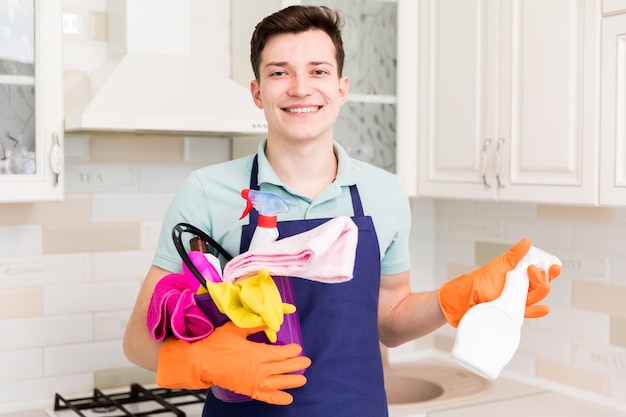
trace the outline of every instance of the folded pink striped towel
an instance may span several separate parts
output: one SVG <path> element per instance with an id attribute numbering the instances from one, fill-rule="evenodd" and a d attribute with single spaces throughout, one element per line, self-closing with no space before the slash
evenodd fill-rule
<path id="1" fill-rule="evenodd" d="M 311 230 L 267 244 L 243 253 L 235 257 L 226 264 L 223 273 L 223 280 L 232 283 L 239 279 L 255 274 L 262 268 L 266 268 L 272 276 L 292 276 L 327 283 L 340 283 L 352 279 L 358 236 L 358 229 L 352 220 L 346 216 L 341 216 L 330 220 Z"/>

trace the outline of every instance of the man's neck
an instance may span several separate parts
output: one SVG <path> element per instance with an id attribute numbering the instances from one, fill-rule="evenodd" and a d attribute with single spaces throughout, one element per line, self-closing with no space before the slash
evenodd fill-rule
<path id="1" fill-rule="evenodd" d="M 338 163 L 334 150 L 332 141 L 322 143 L 318 142 L 312 143 L 299 143 L 295 145 L 286 145 L 268 142 L 265 152 L 267 158 L 275 173 L 285 184 L 306 196 L 313 199 L 336 178 Z"/>

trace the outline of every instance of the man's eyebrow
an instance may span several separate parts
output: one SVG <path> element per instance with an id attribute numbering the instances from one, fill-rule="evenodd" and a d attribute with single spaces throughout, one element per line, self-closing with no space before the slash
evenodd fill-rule
<path id="1" fill-rule="evenodd" d="M 332 62 L 326 61 L 314 61 L 310 62 L 310 65 L 333 65 Z"/>
<path id="2" fill-rule="evenodd" d="M 289 65 L 288 62 L 284 61 L 277 61 L 273 62 L 269 62 L 263 66 L 265 67 L 263 68 L 274 67 L 284 67 Z M 309 62 L 309 65 L 313 66 L 322 65 L 332 65 L 332 63 L 328 61 L 313 61 Z"/>
<path id="3" fill-rule="evenodd" d="M 283 61 L 279 61 L 275 62 L 268 62 L 265 66 L 264 64 L 264 68 L 273 67 L 282 67 L 287 66 L 287 62 Z"/>

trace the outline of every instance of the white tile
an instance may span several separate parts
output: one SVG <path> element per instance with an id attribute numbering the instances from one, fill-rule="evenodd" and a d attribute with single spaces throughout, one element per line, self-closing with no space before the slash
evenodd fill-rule
<path id="1" fill-rule="evenodd" d="M 53 405 L 54 397 L 55 393 L 60 393 L 68 398 L 72 398 L 72 395 L 78 395 L 89 394 L 93 387 L 93 373 L 84 373 L 64 376 L 60 377 L 40 378 L 28 380 L 12 381 L 4 383 L 0 383 L 0 412 L 15 410 L 18 406 L 22 409 L 31 409 L 35 407 L 51 410 Z"/>
<path id="2" fill-rule="evenodd" d="M 563 263 L 562 274 L 574 278 L 581 278 L 588 281 L 609 282 L 609 277 L 611 260 L 610 256 L 602 253 L 553 248 L 546 248 L 544 249 L 558 256 Z"/>
<path id="3" fill-rule="evenodd" d="M 580 223 L 575 224 L 574 233 L 574 246 L 579 250 L 585 250 L 591 252 L 614 254 L 612 253 L 624 253 L 624 248 L 626 248 L 626 224 Z"/>
<path id="4" fill-rule="evenodd" d="M 140 226 L 140 231 L 141 235 L 140 240 L 140 246 L 142 250 L 152 250 L 156 249 L 158 242 L 162 226 L 162 222 L 142 222 Z"/>
<path id="5" fill-rule="evenodd" d="M 135 192 L 139 190 L 138 168 L 136 165 L 128 164 L 108 164 L 86 163 L 68 163 L 65 167 L 66 182 L 65 183 L 67 192 Z"/>
<path id="6" fill-rule="evenodd" d="M 442 236 L 451 239 L 470 239 L 494 242 L 500 242 L 504 237 L 504 223 L 502 219 L 491 217 L 484 217 L 459 215 L 457 216 L 447 216 L 443 218 L 440 217 L 437 225 L 441 228 Z"/>
<path id="7" fill-rule="evenodd" d="M 232 140 L 232 158 L 234 159 L 247 156 L 256 154 L 257 152 L 259 143 L 267 137 L 265 136 L 234 136 Z"/>
<path id="8" fill-rule="evenodd" d="M 610 282 L 616 284 L 626 286 L 626 257 L 623 253 L 619 255 L 615 255 L 611 257 L 611 269 Z"/>
<path id="9" fill-rule="evenodd" d="M 26 349 L 38 347 L 91 341 L 93 337 L 93 323 L 91 314 L 86 314 L 66 315 L 20 319 L 0 320 L 0 334 L 9 336 L 0 338 L 0 350 L 7 350 Z"/>
<path id="10" fill-rule="evenodd" d="M 68 345 L 60 347 L 48 347 L 44 349 L 44 368 L 46 376 L 53 376 L 118 368 L 133 366 L 125 357 L 123 353 L 121 340 L 116 341 L 109 341 L 86 344 Z"/>
<path id="11" fill-rule="evenodd" d="M 436 211 L 436 200 L 429 198 L 410 198 L 410 202 L 411 210 L 412 215 L 426 215 L 431 218 L 435 215 Z"/>
<path id="12" fill-rule="evenodd" d="M 570 340 L 567 336 L 548 333 L 523 326 L 518 351 L 523 354 L 530 355 L 534 357 L 562 363 L 568 363 L 570 358 Z"/>
<path id="13" fill-rule="evenodd" d="M 506 231 L 505 236 L 506 241 L 515 242 L 524 237 L 529 237 L 532 241 L 534 245 L 540 248 L 557 248 L 562 249 L 570 247 L 573 239 L 573 227 L 571 223 L 551 220 L 540 220 L 532 219 L 524 220 L 517 219 L 513 220 L 507 220 L 505 228 Z"/>
<path id="14" fill-rule="evenodd" d="M 185 145 L 184 152 L 185 161 L 190 162 L 200 162 L 206 165 L 228 161 L 231 157 L 231 139 L 227 137 L 191 136 L 187 136 L 184 141 Z"/>
<path id="15" fill-rule="evenodd" d="M 44 287 L 44 314 L 48 315 L 55 314 L 61 314 L 104 311 L 131 309 L 135 302 L 140 286 L 139 282 L 134 281 L 130 282 L 114 282 L 87 284 L 71 285 L 62 285 L 48 286 Z"/>
<path id="16" fill-rule="evenodd" d="M 84 162 L 89 161 L 90 154 L 90 148 L 89 135 L 85 134 L 71 133 L 65 133 L 64 138 L 64 148 L 63 152 L 66 164 L 66 168 L 69 163 L 76 162 Z"/>
<path id="17" fill-rule="evenodd" d="M 475 214 L 488 217 L 498 217 L 506 219 L 509 218 L 518 218 L 535 219 L 537 215 L 537 204 L 518 203 L 506 202 L 500 201 L 496 202 L 478 201 L 474 203 Z"/>
<path id="18" fill-rule="evenodd" d="M 603 314 L 563 307 L 551 305 L 551 312 L 546 316 L 536 320 L 536 328 L 541 331 L 561 335 L 566 335 L 572 338 L 600 343 L 610 344 L 610 316 Z"/>
<path id="19" fill-rule="evenodd" d="M 22 225 L 14 225 L 0 226 L 0 254 L 5 257 L 32 255 L 37 255 L 42 253 L 42 230 L 41 225 L 34 225 L 24 224 Z"/>
<path id="20" fill-rule="evenodd" d="M 205 165 L 200 164 L 142 164 L 139 170 L 139 192 L 176 192 L 182 185 L 185 179 L 195 170 Z"/>
<path id="21" fill-rule="evenodd" d="M 475 245 L 473 241 L 456 239 L 450 239 L 438 237 L 435 243 L 436 245 L 436 258 L 438 263 L 451 263 L 471 265 L 474 263 L 475 257 Z"/>
<path id="22" fill-rule="evenodd" d="M 124 310 L 126 311 L 112 312 L 100 312 L 94 314 L 94 337 L 96 341 L 113 340 L 121 340 L 132 310 Z"/>
<path id="23" fill-rule="evenodd" d="M 94 281 L 143 281 L 150 266 L 154 255 L 153 251 L 125 251 L 123 252 L 101 252 L 92 254 L 92 276 Z"/>
<path id="24" fill-rule="evenodd" d="M 466 200 L 458 200 L 436 199 L 435 202 L 435 209 L 438 216 L 447 215 L 474 215 L 476 212 L 475 207 L 477 203 L 472 201 Z"/>
<path id="25" fill-rule="evenodd" d="M 612 347 L 609 345 L 596 344 L 589 342 L 575 342 L 572 347 L 572 363 L 609 375 L 613 375 L 622 378 L 626 378 L 626 349 Z"/>
<path id="26" fill-rule="evenodd" d="M 551 282 L 551 286 L 550 293 L 539 304 L 545 304 L 551 307 L 571 307 L 572 293 L 572 280 L 566 274 L 562 273 L 561 275 Z"/>
<path id="27" fill-rule="evenodd" d="M 435 264 L 436 260 L 435 231 L 435 226 L 432 212 L 428 212 L 432 204 L 413 205 L 411 206 L 412 218 L 412 223 L 409 246 L 411 261 L 411 286 L 414 291 L 431 290 L 435 287 Z"/>
<path id="28" fill-rule="evenodd" d="M 53 283 L 57 284 L 86 282 L 90 280 L 91 270 L 91 262 L 88 254 L 64 254 L 60 255 L 20 256 L 0 258 L 0 287 L 14 287 L 37 286 Z"/>
<path id="29" fill-rule="evenodd" d="M 138 221 L 155 220 L 161 220 L 164 216 L 167 209 L 172 199 L 172 194 L 162 193 L 144 193 L 140 194 L 132 193 L 127 194 L 94 194 L 93 199 L 92 216 L 94 222 Z"/>
<path id="30" fill-rule="evenodd" d="M 465 215 L 469 217 L 491 217 L 532 219 L 536 217 L 537 213 L 537 205 L 533 204 L 509 202 L 497 201 L 499 202 L 485 201 L 435 199 L 435 210 L 438 215 Z"/>
<path id="31" fill-rule="evenodd" d="M 0 382 L 4 382 L 36 378 L 43 376 L 43 353 L 41 348 L 36 349 L 27 349 L 15 351 L 0 351 L 0 369 L 3 369 L 0 373 Z"/>
<path id="32" fill-rule="evenodd" d="M 511 360 L 505 367 L 502 372 L 502 376 L 505 376 L 507 373 L 512 372 L 525 375 L 534 375 L 535 371 L 535 364 L 536 364 L 534 356 L 525 354 L 518 351 Z"/>
<path id="33" fill-rule="evenodd" d="M 613 223 L 626 223 L 626 208 L 611 208 L 611 219 Z"/>

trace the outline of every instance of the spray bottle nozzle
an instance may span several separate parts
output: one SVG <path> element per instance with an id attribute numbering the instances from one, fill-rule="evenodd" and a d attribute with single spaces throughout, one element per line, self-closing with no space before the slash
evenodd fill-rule
<path id="1" fill-rule="evenodd" d="M 525 271 L 528 266 L 532 264 L 547 274 L 549 272 L 549 268 L 553 265 L 557 265 L 562 266 L 562 262 L 558 257 L 534 246 L 531 246 L 529 250 L 522 260 L 518 264 L 515 269 L 523 270 Z"/>
<path id="2" fill-rule="evenodd" d="M 274 216 L 278 213 L 284 212 L 288 212 L 290 208 L 284 200 L 275 194 L 251 189 L 244 189 L 241 193 L 242 197 L 246 200 L 246 207 L 241 215 L 240 220 L 244 218 L 250 211 L 254 207 L 261 216 Z"/>

